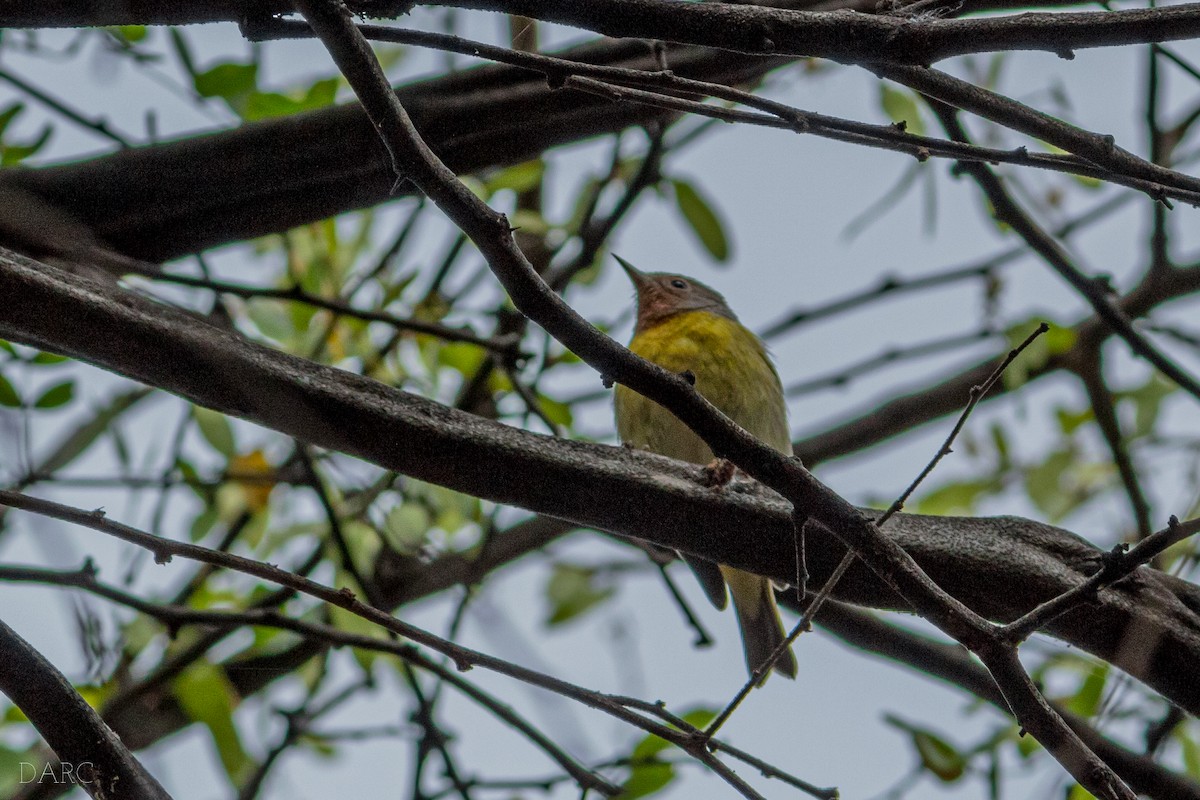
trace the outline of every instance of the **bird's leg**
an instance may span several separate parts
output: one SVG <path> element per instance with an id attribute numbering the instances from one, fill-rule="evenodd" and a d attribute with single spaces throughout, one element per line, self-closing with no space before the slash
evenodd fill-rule
<path id="1" fill-rule="evenodd" d="M 737 469 L 734 463 L 727 459 L 718 457 L 704 467 L 704 472 L 706 485 L 714 489 L 722 489 L 731 482 Z"/>

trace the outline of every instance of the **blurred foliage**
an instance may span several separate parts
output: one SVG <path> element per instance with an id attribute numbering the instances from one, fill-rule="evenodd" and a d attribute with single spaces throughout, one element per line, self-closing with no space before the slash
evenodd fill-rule
<path id="1" fill-rule="evenodd" d="M 0 341 L 0 415 L 38 432 L 36 447 L 17 447 L 6 482 L 29 486 L 89 478 L 148 512 L 156 531 L 293 568 L 314 552 L 329 566 L 321 577 L 364 596 L 377 564 L 390 558 L 411 569 L 447 555 L 469 560 L 486 551 L 503 510 L 448 489 L 398 476 L 336 453 L 316 453 L 317 488 L 300 467 L 295 441 L 96 371 L 67 358 Z M 402 230 L 425 219 L 423 205 L 409 200 L 314 223 L 252 242 L 235 281 L 290 297 L 191 294 L 194 307 L 270 346 L 518 426 L 555 426 L 569 438 L 598 435 L 578 424 L 587 401 L 561 389 L 584 370 L 578 358 L 536 332 L 512 324 L 512 306 L 481 266 L 480 255 L 451 231 L 424 232 L 422 248 L 406 246 Z M 611 264 L 595 233 L 626 198 L 635 207 L 650 189 L 696 249 L 718 264 L 732 265 L 734 233 L 702 177 L 656 170 L 645 187 L 637 184 L 650 148 L 643 130 L 618 136 L 608 163 L 582 165 L 554 154 L 463 178 L 472 191 L 504 211 L 521 236 L 531 238 L 553 269 L 572 265 L 570 300 L 590 291 Z M 1066 522 L 1101 503 L 1121 504 L 1123 486 L 1084 393 L 1010 416 L 972 423 L 957 444 L 967 467 L 923 486 L 911 510 L 940 515 L 990 513 L 1002 498 L 1019 497 L 1049 522 Z M 131 26 L 75 33 L 52 47 L 40 32 L 3 32 L 0 50 L 33 58 L 119 63 L 170 87 L 176 98 L 232 125 L 322 109 L 350 96 L 332 70 L 283 87 L 272 79 L 260 45 L 212 57 L 187 30 Z M 294 634 L 253 626 L 173 674 L 166 689 L 185 717 L 201 725 L 231 788 L 240 786 L 266 756 L 265 720 L 276 719 L 272 701 L 241 699 L 222 666 L 281 656 L 298 640 Z M 993 718 L 985 735 L 973 744 L 943 731 L 950 725 L 885 715 L 915 756 L 914 777 L 946 785 L 977 779 L 998 799 L 1006 769 L 1045 755 L 1010 723 Z M 1033 674 L 1063 707 L 1104 725 L 1114 696 L 1124 697 L 1124 721 L 1151 722 L 1163 704 L 1090 659 L 1058 651 L 1040 658 Z M 540 563 L 539 607 L 524 615 L 551 629 L 586 624 L 617 598 L 623 577 L 617 569 L 552 552 Z M 1153 372 L 1113 390 L 1114 408 L 1133 459 L 1149 463 L 1169 448 L 1191 476 L 1200 473 L 1200 442 L 1173 438 L 1164 419 L 1176 387 Z M 200 641 L 195 629 L 176 630 L 123 609 L 110 620 L 121 640 L 120 663 L 99 686 L 77 687 L 97 707 Z M 275 587 L 222 571 L 194 567 L 179 585 L 155 586 L 152 599 L 200 610 L 246 610 L 267 599 Z M 0 106 L 0 167 L 35 164 L 64 122 L 25 98 Z M 678 784 L 676 750 L 664 740 L 648 735 L 612 759 L 625 800 L 652 796 Z M 892 188 L 847 224 L 846 234 L 859 233 L 920 188 L 927 231 L 937 216 L 936 171 L 930 164 L 907 164 Z M 1005 373 L 1005 386 L 1021 397 L 1031 375 L 1079 345 L 1070 321 L 1060 319 Z M 8 705 L 0 722 L 0 794 L 9 794 L 20 778 L 20 763 L 39 760 L 24 716 Z M 878 113 L 913 133 L 926 134 L 928 112 L 914 93 L 880 83 Z M 388 634 L 352 614 L 288 596 L 281 612 L 380 639 Z M 408 689 L 414 710 L 427 700 L 393 657 L 355 650 L 353 665 L 366 686 L 385 677 Z M 295 668 L 285 692 L 313 699 L 330 685 L 332 655 L 322 654 Z M 1200 724 L 1187 719 L 1169 733 L 1170 755 L 1200 780 Z M 995 314 L 1013 346 L 1040 320 L 1022 311 L 1004 316 L 1001 279 L 990 277 L 987 315 Z M 314 298 L 344 302 L 362 311 L 435 325 L 460 336 L 444 337 L 316 306 Z M 1072 190 L 1095 190 L 1097 182 L 1056 176 L 1028 193 L 1053 211 Z M 977 84 L 994 87 L 1001 82 L 1005 58 L 964 60 Z M 313 753 L 335 756 L 345 744 L 338 737 L 309 729 L 298 740 Z M 1171 550 L 1164 566 L 1181 571 L 1196 564 L 1191 544 Z M 404 64 L 406 49 L 384 45 L 375 49 L 388 70 Z M 488 340 L 511 329 L 522 335 L 517 353 Z M 480 594 L 469 574 L 456 588 L 463 607 Z M 139 586 L 144 561 L 132 559 L 120 581 Z M 622 309 L 595 321 L 604 331 L 623 323 Z M 699 708 L 683 718 L 700 728 L 715 715 Z M 814 74 L 831 67 L 811 59 L 801 66 Z M 1029 442 L 1021 425 L 1037 426 L 1041 437 Z"/>
<path id="2" fill-rule="evenodd" d="M 662 738 L 651 734 L 643 738 L 636 743 L 626 759 L 628 774 L 622 784 L 622 790 L 616 800 L 634 800 L 655 795 L 668 788 L 677 777 L 676 765 L 666 757 L 675 749 L 674 745 Z M 703 730 L 716 716 L 716 711 L 708 708 L 696 708 L 680 715 L 680 719 L 698 730 Z"/>

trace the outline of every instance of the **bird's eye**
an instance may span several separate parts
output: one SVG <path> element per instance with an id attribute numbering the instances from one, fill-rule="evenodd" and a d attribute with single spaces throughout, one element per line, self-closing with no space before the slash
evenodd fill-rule
<path id="1" fill-rule="evenodd" d="M 687 288 L 688 284 L 684 280 L 676 278 L 671 281 L 670 283 L 672 287 L 678 289 L 682 290 Z"/>

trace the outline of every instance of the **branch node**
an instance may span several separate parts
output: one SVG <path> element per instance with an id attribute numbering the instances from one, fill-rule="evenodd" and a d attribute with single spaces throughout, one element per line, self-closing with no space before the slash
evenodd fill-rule
<path id="1" fill-rule="evenodd" d="M 806 133 L 810 131 L 811 127 L 808 115 L 797 109 L 791 109 L 787 115 L 787 119 L 790 124 L 793 131 L 797 133 Z"/>

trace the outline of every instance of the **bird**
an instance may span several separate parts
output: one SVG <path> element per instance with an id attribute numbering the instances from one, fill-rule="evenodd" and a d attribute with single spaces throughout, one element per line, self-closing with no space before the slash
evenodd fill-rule
<path id="1" fill-rule="evenodd" d="M 635 286 L 637 307 L 636 322 L 629 349 L 639 356 L 677 374 L 690 373 L 697 391 L 736 423 L 767 444 L 791 456 L 792 448 L 781 381 L 762 340 L 740 323 L 722 295 L 698 280 L 675 273 L 644 273 L 620 257 L 614 256 Z M 729 590 L 739 624 L 748 671 L 752 675 L 786 638 L 776 605 L 772 582 L 767 578 L 687 554 L 680 554 L 695 574 L 713 605 L 724 610 Z M 703 440 L 668 410 L 621 384 L 615 389 L 614 408 L 618 435 L 624 445 L 725 471 Z M 789 648 L 774 663 L 773 670 L 794 679 L 798 664 Z"/>

